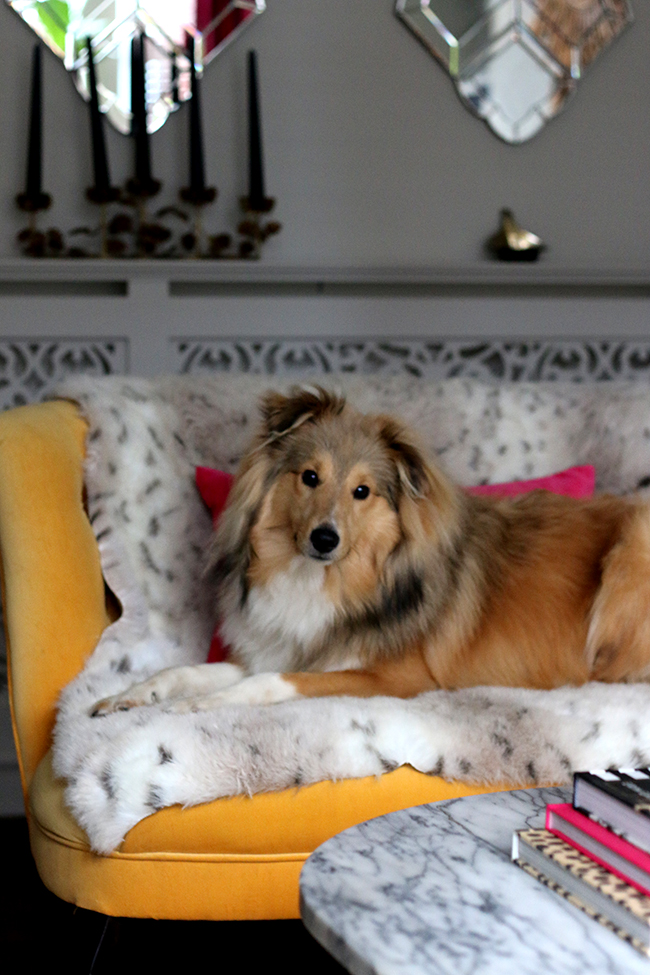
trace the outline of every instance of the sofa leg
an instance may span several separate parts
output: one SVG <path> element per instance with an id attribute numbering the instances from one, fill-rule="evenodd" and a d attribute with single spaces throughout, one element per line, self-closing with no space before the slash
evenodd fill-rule
<path id="1" fill-rule="evenodd" d="M 88 975 L 92 975 L 96 971 L 95 966 L 98 961 L 105 938 L 112 918 L 110 916 L 106 916 L 98 942 L 95 949 L 89 970 Z"/>

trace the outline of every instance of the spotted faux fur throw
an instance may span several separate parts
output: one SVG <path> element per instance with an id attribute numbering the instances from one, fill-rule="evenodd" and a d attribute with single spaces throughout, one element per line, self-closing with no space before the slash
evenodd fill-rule
<path id="1" fill-rule="evenodd" d="M 122 616 L 105 631 L 83 670 L 61 695 L 54 741 L 54 771 L 67 780 L 66 800 L 95 851 L 107 853 L 118 846 L 129 828 L 158 809 L 173 804 L 192 805 L 224 796 L 282 789 L 328 779 L 380 775 L 404 763 L 429 774 L 482 783 L 567 782 L 575 769 L 650 764 L 650 685 L 590 685 L 547 692 L 497 688 L 429 692 L 407 701 L 383 697 L 306 699 L 266 706 L 237 705 L 195 714 L 172 714 L 153 706 L 93 719 L 89 715 L 92 705 L 167 666 L 205 661 L 214 623 L 212 594 L 203 573 L 203 556 L 211 534 L 210 519 L 193 485 L 196 464 L 234 471 L 255 426 L 257 396 L 270 387 L 287 390 L 289 382 L 241 377 L 73 380 L 59 393 L 78 402 L 89 423 L 86 470 L 88 512 L 97 538 L 104 576 L 122 606 Z M 519 384 L 493 386 L 462 380 L 433 383 L 407 378 L 340 377 L 322 383 L 345 393 L 360 410 L 396 413 L 415 426 L 427 446 L 459 484 L 472 484 L 539 477 L 576 464 L 595 464 L 598 488 L 623 493 L 650 483 L 650 389 L 639 384 Z"/>

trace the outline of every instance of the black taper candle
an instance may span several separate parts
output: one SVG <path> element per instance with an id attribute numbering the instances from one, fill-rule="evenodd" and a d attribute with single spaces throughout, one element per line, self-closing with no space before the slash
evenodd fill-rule
<path id="1" fill-rule="evenodd" d="M 42 82 L 41 46 L 38 44 L 34 47 L 32 59 L 32 77 L 28 150 L 26 180 L 26 187 L 24 192 L 17 195 L 16 200 L 17 204 L 22 211 L 32 213 L 49 208 L 51 201 L 51 197 L 42 191 L 41 185 L 42 179 L 42 96 L 41 92 Z"/>
<path id="2" fill-rule="evenodd" d="M 96 202 L 108 202 L 112 199 L 102 116 L 99 107 L 95 67 L 92 48 L 91 38 L 87 37 L 88 65 L 88 75 L 90 98 L 90 113 L 94 179 L 94 185 L 90 192 L 92 199 Z"/>
<path id="3" fill-rule="evenodd" d="M 132 40 L 131 53 L 131 99 L 132 121 L 131 133 L 135 142 L 135 182 L 141 195 L 149 195 L 153 183 L 151 175 L 150 150 L 147 129 L 147 121 L 145 83 L 144 39 L 143 34 L 135 34 Z"/>
<path id="4" fill-rule="evenodd" d="M 265 196 L 262 150 L 261 123 L 257 75 L 257 60 L 255 51 L 251 49 L 248 53 L 248 112 L 249 134 L 249 187 L 248 206 L 250 210 L 263 212 L 268 208 Z"/>
<path id="5" fill-rule="evenodd" d="M 174 106 L 180 105 L 178 79 L 178 65 L 175 51 L 171 57 L 171 95 Z"/>
<path id="6" fill-rule="evenodd" d="M 195 43 L 192 37 L 189 46 L 191 89 L 189 130 L 190 140 L 190 191 L 197 195 L 202 194 L 205 188 L 205 177 L 200 102 L 200 91 L 195 66 Z"/>
<path id="7" fill-rule="evenodd" d="M 189 111 L 189 160 L 190 178 L 188 187 L 181 189 L 180 194 L 182 200 L 198 207 L 213 202 L 217 193 L 216 188 L 205 186 L 205 175 L 199 81 L 197 77 L 195 66 L 195 43 L 192 37 L 188 45 L 187 55 L 190 63 L 191 95 Z"/>
<path id="8" fill-rule="evenodd" d="M 39 43 L 33 48 L 29 139 L 26 182 L 26 195 L 30 198 L 35 200 L 41 195 L 42 165 L 42 56 L 41 47 Z"/>

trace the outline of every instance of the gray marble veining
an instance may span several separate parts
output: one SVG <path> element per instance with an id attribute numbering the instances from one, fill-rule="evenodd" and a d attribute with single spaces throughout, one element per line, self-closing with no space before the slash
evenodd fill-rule
<path id="1" fill-rule="evenodd" d="M 446 801 L 396 812 L 350 828 L 319 847 L 304 865 L 300 880 L 302 917 L 309 931 L 354 975 L 525 975 L 650 975 L 650 962 L 618 937 L 515 866 L 510 857 L 513 830 L 544 825 L 545 804 L 570 800 L 569 789 L 542 789 L 507 792 Z"/>

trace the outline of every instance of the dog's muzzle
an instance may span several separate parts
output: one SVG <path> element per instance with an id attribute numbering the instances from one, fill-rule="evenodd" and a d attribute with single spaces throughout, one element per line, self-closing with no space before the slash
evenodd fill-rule
<path id="1" fill-rule="evenodd" d="M 313 551 L 313 557 L 318 558 L 325 558 L 331 554 L 337 547 L 340 541 L 340 537 L 334 528 L 329 525 L 320 525 L 311 532 L 310 539 L 310 544 Z"/>

